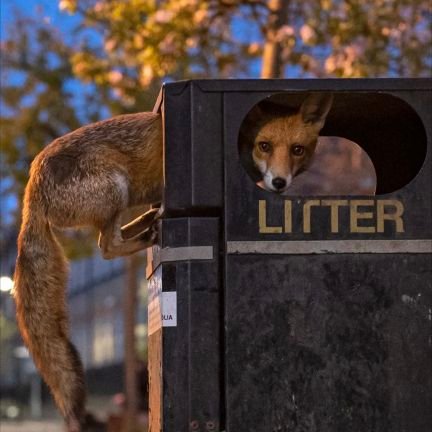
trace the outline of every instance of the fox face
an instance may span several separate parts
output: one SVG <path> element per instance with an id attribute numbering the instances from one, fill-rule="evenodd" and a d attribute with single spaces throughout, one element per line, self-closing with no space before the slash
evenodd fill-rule
<path id="1" fill-rule="evenodd" d="M 259 174 L 254 176 L 258 185 L 269 191 L 284 194 L 292 182 L 293 178 L 307 168 L 315 151 L 320 131 L 324 125 L 326 117 L 331 107 L 333 96 L 326 94 L 316 93 L 308 96 L 298 111 L 288 110 L 284 114 L 279 107 L 275 112 L 268 108 L 264 109 L 258 105 L 248 117 L 248 130 L 243 129 L 243 135 L 249 136 L 244 139 L 247 144 L 240 147 L 241 156 L 243 160 L 250 158 L 245 152 L 250 153 L 253 164 Z"/>

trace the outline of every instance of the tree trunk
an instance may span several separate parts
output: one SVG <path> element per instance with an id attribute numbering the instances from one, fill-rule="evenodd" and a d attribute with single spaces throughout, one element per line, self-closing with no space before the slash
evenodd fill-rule
<path id="1" fill-rule="evenodd" d="M 139 257 L 136 253 L 126 259 L 126 286 L 124 300 L 124 351 L 125 357 L 124 361 L 125 375 L 125 390 L 126 402 L 123 432 L 130 432 L 134 430 L 136 426 L 138 403 L 137 368 L 137 361 L 135 335 L 136 314 L 138 281 Z"/>
<path id="2" fill-rule="evenodd" d="M 287 24 L 288 18 L 288 0 L 268 0 L 268 7 L 270 11 L 268 21 L 262 63 L 261 78 L 282 78 L 284 70 L 283 66 L 281 45 L 278 39 L 278 32 L 282 26 Z"/>

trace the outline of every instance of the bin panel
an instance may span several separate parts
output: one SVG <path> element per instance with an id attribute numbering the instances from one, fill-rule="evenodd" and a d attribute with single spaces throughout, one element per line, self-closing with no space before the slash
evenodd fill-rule
<path id="1" fill-rule="evenodd" d="M 321 197 L 306 196 L 285 197 L 260 189 L 249 177 L 241 164 L 238 148 L 238 139 L 241 123 L 254 104 L 277 92 L 232 92 L 224 94 L 225 172 L 225 219 L 227 240 L 294 240 L 309 239 L 313 240 L 328 239 L 377 239 L 396 238 L 401 239 L 432 238 L 430 201 L 432 180 L 432 123 L 430 110 L 426 108 L 432 104 L 432 92 L 415 88 L 416 81 L 410 81 L 411 90 L 387 91 L 386 95 L 396 98 L 396 108 L 381 106 L 387 100 L 378 98 L 383 92 L 373 91 L 365 83 L 362 90 L 352 90 L 335 85 L 323 84 L 322 90 L 333 91 L 334 102 L 321 135 L 345 137 L 351 139 L 364 147 L 376 165 L 378 174 L 378 186 L 390 187 L 401 174 L 410 177 L 402 172 L 410 167 L 408 159 L 410 152 L 425 152 L 424 141 L 426 141 L 427 152 L 415 178 L 400 189 L 379 196 L 337 196 Z M 394 166 L 389 157 L 390 151 L 382 149 L 383 144 L 393 140 L 397 149 L 404 154 L 403 161 L 408 166 Z M 342 220 L 338 232 L 331 232 L 331 211 L 328 200 L 344 202 L 337 212 Z M 398 231 L 392 222 L 388 221 L 386 212 L 396 211 L 396 207 L 402 209 L 403 228 Z M 311 232 L 304 230 L 306 203 L 311 204 Z M 367 221 L 360 216 L 361 221 L 352 228 L 349 219 L 356 216 L 357 209 L 359 213 L 372 213 Z M 292 226 L 291 232 L 285 231 L 286 201 L 291 205 L 290 221 Z M 263 231 L 262 220 L 263 215 L 269 227 L 281 227 L 281 229 Z M 298 94 L 287 88 L 286 94 L 298 100 Z M 411 122 L 401 122 L 401 115 L 410 116 Z M 383 217 L 387 219 L 382 230 L 378 225 Z"/>
<path id="2" fill-rule="evenodd" d="M 205 208 L 207 212 L 213 209 L 223 207 L 223 180 L 222 109 L 222 95 L 217 93 L 204 93 L 200 88 L 192 82 L 184 82 L 164 86 L 163 97 L 164 131 L 164 165 L 165 186 L 164 203 L 166 214 L 177 214 L 182 211 L 184 215 L 189 215 L 192 210 L 200 210 Z"/>
<path id="3" fill-rule="evenodd" d="M 416 81 L 410 81 L 407 88 L 385 88 L 387 94 L 398 98 L 400 112 L 393 106 L 377 108 L 381 92 L 365 81 L 356 88 L 325 83 L 313 90 L 333 91 L 335 99 L 322 135 L 347 137 L 363 146 L 379 168 L 383 188 L 392 186 L 404 170 L 386 160 L 388 153 L 382 151 L 382 145 L 395 133 L 398 149 L 407 157 L 426 141 L 427 152 L 415 178 L 399 189 L 377 196 L 282 196 L 259 189 L 241 166 L 238 150 L 238 136 L 241 123 L 248 112 L 258 101 L 272 95 L 274 91 L 231 91 L 224 94 L 225 172 L 225 214 L 226 263 L 225 272 L 226 378 L 226 430 L 232 432 L 253 430 L 257 432 L 279 431 L 330 432 L 341 430 L 368 432 L 406 431 L 423 432 L 432 428 L 432 419 L 429 408 L 432 404 L 431 349 L 430 341 L 432 216 L 431 211 L 432 151 L 431 91 L 416 87 Z M 410 125 L 401 121 L 404 104 L 411 105 Z M 289 89 L 289 82 L 284 90 L 298 98 L 294 90 L 308 90 L 304 88 Z M 400 216 L 390 221 L 389 212 Z"/>
<path id="4" fill-rule="evenodd" d="M 430 318 L 432 304 L 431 275 L 432 267 L 431 255 L 370 254 L 362 255 L 338 254 L 324 255 L 229 255 L 227 260 L 226 297 L 226 386 L 227 432 L 252 431 L 258 432 L 281 431 L 327 432 L 342 431 L 367 432 L 425 432 L 432 429 L 432 420 Z"/>
<path id="5" fill-rule="evenodd" d="M 160 238 L 159 245 L 153 248 L 152 258 L 157 268 L 150 269 L 152 273 L 149 282 L 149 358 L 150 392 L 150 432 L 189 432 L 191 425 L 213 424 L 218 431 L 221 412 L 220 319 L 221 299 L 218 250 L 219 246 L 219 220 L 215 218 L 179 218 L 162 220 L 159 228 Z M 157 309 L 157 301 L 161 302 L 163 319 L 157 324 L 161 312 Z M 175 318 L 169 315 L 175 310 Z"/>

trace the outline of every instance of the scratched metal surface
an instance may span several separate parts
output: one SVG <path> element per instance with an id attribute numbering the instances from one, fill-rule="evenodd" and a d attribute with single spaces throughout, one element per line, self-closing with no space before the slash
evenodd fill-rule
<path id="1" fill-rule="evenodd" d="M 431 280 L 432 262 L 430 256 L 401 255 L 239 256 L 232 256 L 227 259 L 226 299 L 226 398 L 228 431 L 285 432 L 331 432 L 340 431 L 363 432 L 425 432 L 432 429 L 431 320 L 432 297 Z"/>
<path id="2" fill-rule="evenodd" d="M 153 378 L 150 382 L 150 411 L 155 413 L 150 432 L 174 432 L 203 431 L 210 427 L 209 432 L 219 432 L 222 413 L 221 403 L 222 399 L 221 338 L 221 273 L 218 250 L 219 222 L 218 218 L 173 218 L 160 221 L 159 232 L 159 246 L 174 251 L 192 247 L 213 246 L 215 251 L 213 258 L 205 255 L 200 259 L 163 262 L 152 277 L 156 277 L 159 270 L 162 279 L 161 284 L 163 292 L 177 292 L 177 327 L 163 327 L 150 337 L 149 352 L 149 369 Z"/>

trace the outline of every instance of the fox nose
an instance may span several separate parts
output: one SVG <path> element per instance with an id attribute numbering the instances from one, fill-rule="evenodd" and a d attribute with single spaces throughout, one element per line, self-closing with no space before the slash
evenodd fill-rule
<path id="1" fill-rule="evenodd" d="M 286 183 L 287 184 L 285 179 L 278 177 L 277 177 L 272 180 L 272 183 L 276 190 L 280 190 L 286 187 Z"/>

